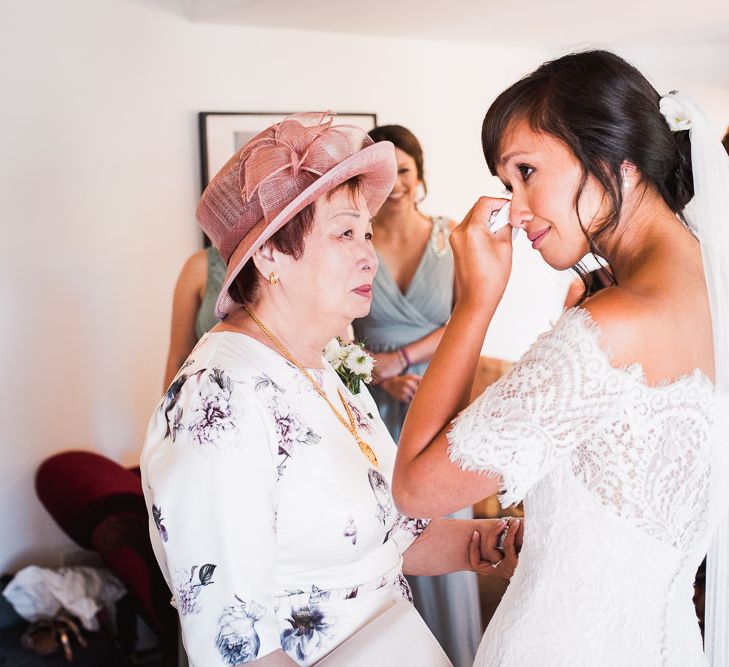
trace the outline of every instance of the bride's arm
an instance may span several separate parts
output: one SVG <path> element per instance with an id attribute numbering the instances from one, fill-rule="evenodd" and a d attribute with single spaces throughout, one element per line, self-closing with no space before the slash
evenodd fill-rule
<path id="1" fill-rule="evenodd" d="M 400 512 L 410 516 L 436 516 L 450 513 L 496 492 L 499 485 L 498 477 L 463 471 L 448 458 L 446 433 L 451 421 L 467 404 L 483 342 L 489 325 L 505 288 L 511 268 L 511 227 L 507 226 L 495 235 L 489 233 L 486 226 L 492 211 L 503 206 L 503 200 L 481 198 L 450 237 L 454 253 L 459 298 L 445 331 L 407 415 L 399 443 L 393 481 L 393 494 Z"/>

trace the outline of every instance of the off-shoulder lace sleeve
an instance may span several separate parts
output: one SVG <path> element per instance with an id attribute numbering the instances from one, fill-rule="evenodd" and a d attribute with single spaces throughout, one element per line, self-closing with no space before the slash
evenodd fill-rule
<path id="1" fill-rule="evenodd" d="M 542 334 L 522 358 L 498 381 L 491 386 L 455 419 L 448 434 L 450 459 L 463 469 L 502 476 L 500 502 L 504 507 L 520 502 L 531 487 L 563 461 L 595 428 L 615 406 L 617 397 L 622 391 L 619 374 L 612 373 L 606 354 L 600 349 L 598 331 L 586 311 L 577 307 L 565 312 L 549 332 Z"/>

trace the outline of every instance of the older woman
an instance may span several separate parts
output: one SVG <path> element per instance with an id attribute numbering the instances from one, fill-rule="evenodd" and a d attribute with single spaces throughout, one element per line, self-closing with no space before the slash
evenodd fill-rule
<path id="1" fill-rule="evenodd" d="M 514 544 L 521 531 L 518 525 L 507 533 L 504 556 L 495 547 L 502 521 L 411 520 L 397 513 L 389 490 L 396 449 L 365 387 L 352 394 L 321 354 L 329 340 L 370 309 L 371 285 L 378 261 L 371 242 L 371 218 L 389 193 L 396 176 L 393 148 L 388 142 L 373 144 L 359 128 L 333 125 L 329 114 L 295 115 L 264 131 L 235 154 L 208 186 L 198 208 L 198 220 L 229 266 L 216 309 L 223 321 L 202 338 L 180 370 L 152 418 L 141 461 L 155 551 L 180 614 L 184 644 L 193 665 L 205 667 L 251 663 L 263 665 L 312 665 L 409 593 L 402 573 L 435 574 L 464 570 L 508 576 L 515 563 Z M 407 644 L 416 653 L 434 641 L 422 623 L 416 635 L 381 632 L 373 643 Z M 429 658 L 433 664 L 448 664 L 435 643 Z"/>

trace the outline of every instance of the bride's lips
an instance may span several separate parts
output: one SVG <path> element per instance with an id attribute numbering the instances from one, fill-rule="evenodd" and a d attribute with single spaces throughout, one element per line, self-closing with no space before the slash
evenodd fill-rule
<path id="1" fill-rule="evenodd" d="M 366 298 L 370 298 L 371 294 L 372 288 L 370 284 L 361 285 L 353 290 L 357 294 Z"/>
<path id="2" fill-rule="evenodd" d="M 550 230 L 551 228 L 547 227 L 538 231 L 528 234 L 528 238 L 532 243 L 533 250 L 539 247 Z"/>

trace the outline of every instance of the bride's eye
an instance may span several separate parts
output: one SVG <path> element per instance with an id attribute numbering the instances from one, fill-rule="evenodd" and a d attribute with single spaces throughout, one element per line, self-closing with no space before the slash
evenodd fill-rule
<path id="1" fill-rule="evenodd" d="M 535 169 L 525 164 L 522 164 L 517 166 L 522 178 L 522 180 L 526 182 L 534 171 Z"/>

